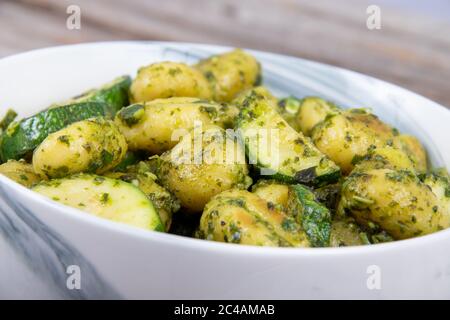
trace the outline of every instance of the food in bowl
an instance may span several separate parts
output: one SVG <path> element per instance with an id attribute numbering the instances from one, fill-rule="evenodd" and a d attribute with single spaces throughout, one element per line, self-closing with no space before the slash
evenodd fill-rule
<path id="1" fill-rule="evenodd" d="M 250 245 L 288 247 L 318 247 L 364 245 L 410 238 L 435 232 L 450 227 L 450 192 L 449 175 L 445 170 L 429 168 L 425 148 L 414 136 L 404 134 L 382 121 L 368 109 L 358 108 L 345 109 L 319 97 L 276 97 L 263 85 L 260 63 L 247 52 L 238 49 L 227 53 L 216 55 L 192 65 L 176 62 L 158 62 L 140 69 L 135 79 L 125 76 L 67 101 L 59 102 L 28 118 L 16 122 L 14 111 L 10 111 L 0 123 L 1 137 L 0 143 L 1 173 L 51 199 L 100 217 L 150 230 L 173 233 L 216 241 Z"/>

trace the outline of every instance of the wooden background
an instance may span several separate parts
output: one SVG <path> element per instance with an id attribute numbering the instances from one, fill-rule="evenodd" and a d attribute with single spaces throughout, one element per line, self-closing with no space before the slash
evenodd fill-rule
<path id="1" fill-rule="evenodd" d="M 449 107 L 450 102 L 450 4 L 448 0 L 417 1 L 397 0 L 348 0 L 344 1 L 318 0 L 300 1 L 288 0 L 90 0 L 0 0 L 0 57 L 36 48 L 65 44 L 93 41 L 131 39 L 186 41 L 221 44 L 258 49 L 294 55 L 348 68 L 396 83 L 426 96 Z M 366 26 L 366 7 L 373 3 L 381 8 L 382 30 L 368 30 Z M 70 30 L 66 29 L 67 7 L 73 3 L 81 8 L 81 30 Z"/>

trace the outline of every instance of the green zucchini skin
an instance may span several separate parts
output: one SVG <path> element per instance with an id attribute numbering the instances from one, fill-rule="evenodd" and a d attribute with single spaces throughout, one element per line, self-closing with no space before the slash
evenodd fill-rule
<path id="1" fill-rule="evenodd" d="M 301 133 L 292 128 L 282 116 L 276 111 L 276 106 L 263 96 L 254 91 L 244 99 L 241 105 L 241 110 L 236 122 L 236 129 L 241 141 L 245 146 L 246 152 L 251 161 L 256 162 L 255 166 L 258 167 L 263 175 L 270 175 L 270 178 L 279 180 L 286 183 L 299 183 L 317 187 L 336 182 L 339 178 L 341 174 L 340 169 L 336 164 L 318 150 L 310 140 Z M 280 143 L 277 155 L 279 159 L 278 164 L 274 163 L 272 155 L 264 157 L 259 151 L 269 149 L 265 146 L 257 145 L 250 141 L 255 139 L 255 130 L 278 130 Z"/>
<path id="2" fill-rule="evenodd" d="M 4 116 L 0 121 L 0 146 L 3 133 L 6 130 L 10 123 L 12 123 L 17 116 L 17 114 L 14 110 L 10 109 L 9 108 Z M 5 161 L 2 160 L 1 155 L 0 156 L 0 164 L 4 163 Z"/>
<path id="3" fill-rule="evenodd" d="M 337 182 L 340 178 L 342 173 L 338 170 L 327 173 L 317 176 L 318 171 L 317 167 L 311 167 L 304 170 L 298 171 L 294 176 L 284 174 L 277 172 L 270 176 L 273 179 L 278 180 L 284 183 L 291 184 L 299 183 L 314 187 L 321 187 L 333 183 Z"/>
<path id="4" fill-rule="evenodd" d="M 307 235 L 308 239 L 313 247 L 328 247 L 330 243 L 330 239 L 332 220 L 331 212 L 323 205 L 318 202 L 313 192 L 305 186 L 298 184 L 290 186 L 288 205 L 288 212 L 294 216 L 301 225 Z"/>
<path id="5" fill-rule="evenodd" d="M 8 127 L 10 123 L 12 123 L 17 116 L 17 113 L 13 110 L 12 109 L 8 109 L 5 115 L 1 121 L 0 119 L 0 134 Z"/>
<path id="6" fill-rule="evenodd" d="M 99 117 L 112 118 L 114 111 L 108 104 L 97 102 L 81 102 L 47 109 L 31 117 L 10 124 L 7 129 L 2 135 L 0 142 L 0 158 L 5 162 L 10 159 L 17 160 L 24 157 L 35 149 L 49 134 L 62 129 L 72 123 L 94 117 Z"/>
<path id="7" fill-rule="evenodd" d="M 118 172 L 126 170 L 128 166 L 131 166 L 137 164 L 141 159 L 137 153 L 131 151 L 127 151 L 124 158 L 123 159 L 112 171 Z"/>
<path id="8" fill-rule="evenodd" d="M 130 225 L 147 230 L 164 231 L 164 227 L 152 201 L 135 185 L 119 180 L 91 174 L 78 174 L 62 179 L 55 179 L 41 182 L 34 186 L 33 190 L 57 202 L 79 209 L 96 216 L 117 222 Z"/>
<path id="9" fill-rule="evenodd" d="M 121 76 L 108 83 L 97 89 L 93 89 L 86 92 L 78 96 L 73 98 L 77 102 L 100 102 L 108 104 L 115 115 L 120 109 L 126 106 L 130 105 L 129 98 L 129 92 L 132 80 L 130 76 Z"/>

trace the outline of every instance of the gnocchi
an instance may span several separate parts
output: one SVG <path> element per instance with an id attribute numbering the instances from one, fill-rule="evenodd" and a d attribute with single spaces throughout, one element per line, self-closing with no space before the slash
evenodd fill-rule
<path id="1" fill-rule="evenodd" d="M 112 121 L 100 119 L 91 119 L 77 122 L 61 130 L 51 134 L 44 140 L 34 152 L 33 157 L 33 168 L 38 174 L 52 178 L 60 178 L 71 174 L 83 172 L 98 173 L 103 173 L 119 164 L 126 154 L 128 147 L 125 138 L 120 132 L 118 128 Z"/>
<path id="2" fill-rule="evenodd" d="M 353 168 L 355 160 L 359 157 L 366 155 L 372 149 L 381 147 L 399 145 L 395 138 L 395 131 L 391 127 L 384 123 L 371 113 L 362 109 L 352 109 L 326 118 L 315 127 L 312 133 L 312 138 L 316 146 L 320 150 L 341 167 L 344 173 L 349 174 Z"/>
<path id="3" fill-rule="evenodd" d="M 136 77 L 131 84 L 130 91 L 131 101 L 140 103 L 156 99 L 176 97 L 194 97 L 204 99 L 210 99 L 212 96 L 210 88 L 207 80 L 201 72 L 194 68 L 182 63 L 168 62 L 159 62 L 139 69 Z"/>
<path id="4" fill-rule="evenodd" d="M 21 184 L 27 187 L 30 187 L 43 179 L 37 174 L 34 170 L 32 165 L 23 160 L 18 161 L 14 160 L 10 160 L 5 163 L 0 165 L 0 173 L 15 181 L 16 182 Z"/>
<path id="5" fill-rule="evenodd" d="M 237 49 L 230 52 L 213 56 L 199 62 L 195 67 L 203 73 L 210 84 L 213 100 L 220 101 L 229 102 L 241 92 L 261 83 L 261 67 L 257 60 L 251 55 L 239 49 Z"/>
<path id="6" fill-rule="evenodd" d="M 181 141 L 171 150 L 161 155 L 157 174 L 162 184 L 178 198 L 183 208 L 190 212 L 201 213 L 206 203 L 215 195 L 223 191 L 234 188 L 246 189 L 251 185 L 252 181 L 248 174 L 248 170 L 243 149 L 233 137 L 228 136 L 222 128 L 213 126 L 205 128 L 199 135 L 192 132 L 183 137 Z M 202 145 L 202 149 L 196 149 L 195 145 Z"/>
<path id="7" fill-rule="evenodd" d="M 159 99 L 143 104 L 134 104 L 121 110 L 117 115 L 115 121 L 126 138 L 129 146 L 131 150 L 144 150 L 153 154 L 159 154 L 172 148 L 177 144 L 181 136 L 194 128 L 196 122 L 206 125 L 213 124 L 226 128 L 231 126 L 239 110 L 233 105 L 219 104 L 195 98 L 170 98 L 168 99 Z"/>

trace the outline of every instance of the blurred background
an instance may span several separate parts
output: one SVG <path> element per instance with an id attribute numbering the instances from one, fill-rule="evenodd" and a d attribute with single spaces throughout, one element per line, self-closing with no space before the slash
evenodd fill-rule
<path id="1" fill-rule="evenodd" d="M 20 52 L 43 47 L 84 42 L 118 40 L 167 40 L 218 44 L 257 49 L 286 54 L 328 63 L 368 74 L 403 86 L 450 107 L 450 0 L 348 0 L 344 1 L 320 0 L 307 1 L 291 0 L 0 0 L 0 58 Z M 81 29 L 70 30 L 66 25 L 69 15 L 66 9 L 71 5 L 77 5 L 81 11 Z M 370 14 L 365 12 L 370 4 L 380 7 L 381 28 L 370 30 L 366 24 Z"/>

